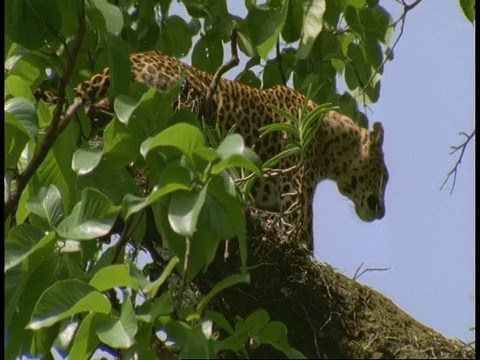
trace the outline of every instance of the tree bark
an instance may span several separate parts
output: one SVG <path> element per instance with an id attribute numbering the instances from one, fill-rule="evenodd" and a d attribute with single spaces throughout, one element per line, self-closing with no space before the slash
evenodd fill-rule
<path id="1" fill-rule="evenodd" d="M 261 307 L 267 310 L 272 320 L 283 322 L 287 327 L 290 344 L 309 358 L 475 358 L 475 349 L 457 340 L 449 339 L 419 322 L 396 306 L 393 302 L 380 293 L 337 272 L 329 265 L 315 260 L 306 249 L 297 245 L 301 242 L 298 237 L 286 235 L 280 226 L 271 226 L 271 220 L 267 214 L 257 210 L 247 212 L 249 249 L 248 260 L 251 284 L 228 289 L 219 294 L 213 303 L 213 307 L 234 323 L 235 316 L 245 317 Z M 219 255 L 197 283 L 202 293 L 207 293 L 215 283 L 232 273 L 238 272 L 239 262 L 235 249 L 229 249 L 230 255 L 224 260 L 223 251 L 219 249 Z M 285 356 L 271 347 L 262 346 L 248 352 L 252 358 L 276 358 Z"/>

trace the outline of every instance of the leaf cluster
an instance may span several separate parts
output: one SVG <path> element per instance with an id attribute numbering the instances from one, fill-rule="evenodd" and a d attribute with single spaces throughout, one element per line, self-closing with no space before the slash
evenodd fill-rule
<path id="1" fill-rule="evenodd" d="M 45 0 L 7 1 L 5 7 L 7 21 L 5 48 L 5 130 L 4 189 L 6 206 L 5 227 L 5 299 L 6 359 L 22 355 L 45 356 L 54 348 L 71 358 L 88 358 L 99 347 L 112 349 L 128 357 L 158 358 L 156 343 L 186 357 L 214 357 L 227 352 L 247 357 L 249 349 L 267 344 L 293 358 L 302 356 L 288 344 L 286 325 L 271 320 L 262 308 L 249 315 L 232 319 L 208 308 L 209 303 L 222 289 L 249 282 L 246 253 L 247 241 L 243 202 L 249 193 L 236 187 L 232 176 L 240 168 L 246 174 L 262 175 L 259 159 L 238 134 L 230 134 L 211 146 L 195 114 L 185 109 L 173 112 L 172 105 L 182 93 L 182 81 L 163 93 L 139 84 L 131 84 L 129 53 L 158 49 L 181 59 L 191 53 L 191 64 L 213 74 L 224 60 L 223 46 L 234 27 L 238 30 L 239 51 L 251 58 L 236 80 L 264 89 L 287 81 L 304 94 L 309 87 L 316 90 L 308 96 L 317 103 L 330 102 L 358 122 L 366 125 L 366 118 L 357 108 L 356 98 L 367 104 L 378 100 L 384 61 L 394 55 L 387 47 L 393 30 L 390 16 L 376 1 L 358 0 L 335 1 L 270 0 L 259 6 L 256 1 L 245 1 L 246 16 L 230 13 L 231 4 L 225 0 L 183 0 L 184 17 L 172 12 L 172 1 Z M 70 113 L 68 105 L 74 102 L 74 86 L 109 66 L 110 74 L 109 98 L 114 105 L 114 119 L 105 126 L 101 137 L 96 136 L 95 125 L 83 110 Z M 230 239 L 238 242 L 240 262 L 238 272 L 218 282 L 209 292 L 185 305 L 181 300 L 186 293 L 192 293 L 194 279 L 211 264 L 218 249 Z M 264 131 L 286 131 L 291 139 L 288 149 L 265 164 L 272 167 L 284 156 L 294 154 L 302 157 L 321 123 L 318 119 L 329 109 L 323 106 L 307 115 L 305 107 L 299 120 L 275 107 L 292 125 L 274 125 Z M 150 242 L 169 251 L 168 259 L 157 274 L 151 274 L 139 255 Z M 34 91 L 39 87 L 56 91 L 60 101 L 56 107 L 34 99 Z M 341 74 L 354 94 L 337 94 L 336 77 Z"/>

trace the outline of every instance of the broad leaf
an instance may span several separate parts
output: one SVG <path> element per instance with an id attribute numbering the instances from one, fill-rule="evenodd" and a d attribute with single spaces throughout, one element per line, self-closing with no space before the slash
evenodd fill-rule
<path id="1" fill-rule="evenodd" d="M 57 231 L 61 237 L 81 240 L 95 239 L 107 234 L 113 226 L 120 210 L 120 206 L 115 206 L 109 201 L 107 197 L 94 188 L 85 188 L 81 194 L 81 201 L 76 204 L 71 214 L 64 219 L 58 226 Z"/>
<path id="2" fill-rule="evenodd" d="M 91 312 L 82 320 L 76 332 L 74 341 L 72 347 L 69 352 L 68 357 L 71 359 L 85 359 L 90 357 L 93 352 L 100 342 L 96 334 L 95 329 L 95 318 L 96 314 L 95 312 Z"/>
<path id="3" fill-rule="evenodd" d="M 125 349 L 131 347 L 135 342 L 135 336 L 138 330 L 137 322 L 135 318 L 135 313 L 130 298 L 127 293 L 124 293 L 120 318 L 104 315 L 98 316 L 95 322 L 96 326 L 96 332 L 100 340 L 113 348 L 123 348 Z"/>
<path id="4" fill-rule="evenodd" d="M 168 212 L 168 218 L 171 226 L 174 231 L 179 234 L 190 238 L 195 233 L 197 226 L 197 222 L 199 215 L 204 203 L 207 191 L 206 185 L 200 192 L 186 191 L 179 191 L 172 194 Z"/>
<path id="5" fill-rule="evenodd" d="M 111 309 L 111 303 L 99 292 L 95 288 L 80 280 L 73 279 L 58 281 L 44 292 L 36 304 L 30 321 L 27 327 L 34 330 L 50 326 L 55 323 L 78 313 L 87 311 L 94 311 L 100 313 L 109 313 Z"/>
<path id="6" fill-rule="evenodd" d="M 205 145 L 203 134 L 197 127 L 186 123 L 179 123 L 169 127 L 157 135 L 146 140 L 142 144 L 140 150 L 143 157 L 146 157 L 149 151 L 160 146 L 171 146 L 176 148 L 191 158 L 194 150 Z"/>
<path id="7" fill-rule="evenodd" d="M 89 173 L 95 169 L 102 160 L 104 154 L 102 150 L 86 148 L 77 149 L 73 155 L 72 162 L 72 169 L 79 175 L 85 175 Z"/>
<path id="8" fill-rule="evenodd" d="M 159 186 L 156 186 L 148 196 L 144 198 L 128 194 L 125 197 L 123 201 L 123 212 L 125 220 L 131 216 L 131 215 L 140 211 L 149 206 L 163 196 L 178 190 L 187 190 L 190 188 L 191 178 L 189 171 L 184 167 L 176 165 L 168 165 L 160 175 Z"/>
<path id="9" fill-rule="evenodd" d="M 47 188 L 42 187 L 37 195 L 27 200 L 27 207 L 30 212 L 37 215 L 46 220 L 47 220 L 51 227 L 55 228 L 63 218 L 64 214 L 62 195 L 59 190 L 55 185 L 51 185 Z"/>
<path id="10" fill-rule="evenodd" d="M 14 118 L 10 120 L 12 124 L 16 125 L 19 130 L 25 133 L 32 141 L 36 142 L 37 138 L 38 130 L 38 121 L 35 107 L 33 103 L 25 98 L 17 97 L 6 101 L 4 106 L 5 112 L 6 112 L 14 116 Z"/>
<path id="11" fill-rule="evenodd" d="M 324 0 L 310 0 L 306 1 L 302 1 L 304 13 L 303 20 L 302 33 L 299 48 L 297 54 L 297 58 L 304 59 L 308 57 L 312 48 L 314 42 L 318 35 L 321 31 L 323 27 L 323 15 L 325 11 L 326 5 Z"/>
<path id="12" fill-rule="evenodd" d="M 103 292 L 110 289 L 118 287 L 129 287 L 133 289 L 138 291 L 139 287 L 138 281 L 131 276 L 130 271 L 131 266 L 135 265 L 123 264 L 115 264 L 103 268 L 98 271 L 93 277 L 90 281 L 89 284 L 94 287 L 99 291 Z M 144 279 L 146 284 L 148 281 Z"/>
<path id="13" fill-rule="evenodd" d="M 4 270 L 5 272 L 18 264 L 37 251 L 53 243 L 55 239 L 55 232 L 52 232 L 46 235 L 35 227 L 29 224 L 23 224 L 12 228 L 9 233 L 5 243 L 5 261 Z"/>
<path id="14" fill-rule="evenodd" d="M 29 49 L 37 49 L 44 45 L 46 40 L 47 41 L 57 38 L 61 27 L 62 19 L 54 1 L 44 1 L 27 0 L 23 1 L 7 1 L 5 4 L 5 19 L 15 19 L 15 21 L 7 21 L 5 29 L 8 36 L 16 42 Z"/>

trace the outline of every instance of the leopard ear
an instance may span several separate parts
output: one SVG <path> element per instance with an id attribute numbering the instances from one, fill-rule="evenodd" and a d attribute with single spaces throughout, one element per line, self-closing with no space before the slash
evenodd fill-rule
<path id="1" fill-rule="evenodd" d="M 370 133 L 371 141 L 371 145 L 372 147 L 381 148 L 383 144 L 384 132 L 383 125 L 379 122 L 375 122 L 373 125 L 373 129 Z"/>

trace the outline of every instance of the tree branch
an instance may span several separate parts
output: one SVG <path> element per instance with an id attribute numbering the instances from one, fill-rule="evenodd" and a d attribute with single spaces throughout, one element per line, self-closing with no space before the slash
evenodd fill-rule
<path id="1" fill-rule="evenodd" d="M 280 49 L 280 42 L 278 37 L 276 44 L 276 58 L 278 65 L 278 67 L 283 85 L 286 85 L 287 81 L 283 70 L 282 57 Z"/>
<path id="2" fill-rule="evenodd" d="M 466 137 L 466 140 L 461 144 L 457 146 L 451 146 L 451 149 L 454 149 L 449 154 L 453 154 L 459 150 L 461 150 L 459 157 L 456 162 L 454 166 L 447 174 L 447 176 L 445 180 L 442 184 L 440 188 L 441 191 L 445 185 L 448 181 L 451 175 L 453 174 L 453 181 L 450 193 L 452 195 L 456 182 L 458 167 L 460 165 L 466 148 L 471 139 L 475 136 L 475 132 L 476 130 L 474 127 L 474 129 L 470 135 L 468 135 L 464 132 L 459 133 L 459 135 L 462 135 Z"/>
<path id="3" fill-rule="evenodd" d="M 239 60 L 237 46 L 237 29 L 233 28 L 230 36 L 231 42 L 231 57 L 229 61 L 218 68 L 214 75 L 212 81 L 207 90 L 205 100 L 206 109 L 208 109 L 207 112 L 210 116 L 211 112 L 210 109 L 216 108 L 212 102 L 213 96 L 215 93 L 222 76 L 228 71 L 239 64 Z"/>
<path id="4" fill-rule="evenodd" d="M 62 114 L 65 102 L 65 89 L 73 73 L 76 58 L 82 42 L 85 29 L 84 17 L 81 16 L 77 33 L 70 54 L 66 70 L 60 80 L 57 91 L 58 97 L 58 101 L 55 108 L 50 126 L 42 142 L 36 147 L 35 152 L 31 160 L 28 164 L 25 169 L 15 180 L 15 187 L 10 194 L 4 208 L 4 222 L 15 211 L 23 191 L 35 172 L 44 160 L 54 143 L 56 139 L 65 128 L 75 113 L 82 104 L 82 100 L 78 97 L 68 109 L 63 119 Z"/>
<path id="5" fill-rule="evenodd" d="M 298 245 L 303 239 L 286 235 L 281 226 L 267 227 L 266 217 L 260 212 L 247 212 L 249 254 L 249 264 L 257 264 L 249 269 L 251 284 L 233 287 L 222 291 L 222 295 L 212 301 L 211 306 L 233 322 L 237 317 L 245 318 L 260 307 L 266 309 L 272 321 L 281 321 L 287 326 L 289 343 L 309 358 L 474 358 L 475 354 L 471 347 L 457 340 L 451 340 L 417 321 L 399 308 L 389 299 L 367 286 L 336 272 L 330 265 L 316 261 L 307 250 Z M 199 275 L 197 284 L 202 293 L 207 293 L 215 283 L 232 273 L 239 271 L 240 263 L 235 241 L 231 243 L 231 255 L 226 261 L 220 252 L 205 274 Z M 278 351 L 270 347 L 261 347 L 249 351 L 250 358 L 277 358 L 282 356 Z"/>
<path id="6" fill-rule="evenodd" d="M 423 0 L 415 0 L 412 4 L 408 4 L 403 0 L 396 0 L 404 7 L 402 15 L 390 26 L 395 27 L 400 21 L 401 23 L 400 32 L 389 51 L 390 53 L 394 50 L 404 33 L 404 29 L 407 13 L 418 5 Z M 385 64 L 389 60 L 390 54 L 387 54 L 384 58 L 382 62 L 375 70 L 369 79 L 363 87 L 363 88 L 367 88 L 371 83 L 380 70 Z"/>

